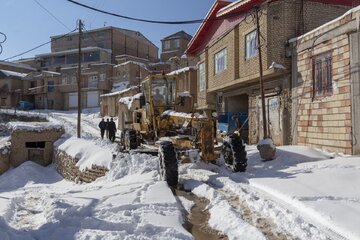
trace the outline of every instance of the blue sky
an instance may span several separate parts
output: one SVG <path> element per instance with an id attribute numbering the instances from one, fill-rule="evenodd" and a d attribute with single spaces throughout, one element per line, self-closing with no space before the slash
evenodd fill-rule
<path id="1" fill-rule="evenodd" d="M 192 35 L 196 32 L 199 24 L 182 25 L 167 25 L 153 24 L 131 21 L 110 16 L 95 12 L 75 5 L 65 0 L 1 0 L 0 27 L 0 32 L 6 33 L 7 37 L 6 42 L 2 44 L 3 48 L 3 52 L 0 56 L 0 61 L 25 51 L 50 40 L 50 36 L 55 35 L 64 34 L 76 28 L 76 23 L 77 19 L 82 19 L 85 23 L 86 30 L 107 26 L 112 26 L 139 31 L 160 48 L 160 40 L 166 36 L 181 30 L 183 30 Z M 103 10 L 133 17 L 155 20 L 172 21 L 198 19 L 203 19 L 215 0 L 75 0 L 81 3 L 95 7 Z M 15 59 L 32 57 L 37 54 L 50 52 L 50 44 Z M 66 26 L 64 26 L 36 3 L 38 2 L 48 10 Z"/>

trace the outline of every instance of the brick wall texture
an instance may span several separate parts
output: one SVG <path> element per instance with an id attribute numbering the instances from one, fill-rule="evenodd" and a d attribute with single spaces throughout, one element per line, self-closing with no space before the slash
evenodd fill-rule
<path id="1" fill-rule="evenodd" d="M 340 152 L 347 154 L 352 154 L 352 137 L 351 133 L 352 129 L 351 110 L 350 77 L 350 63 L 349 40 L 347 35 L 344 34 L 333 38 L 329 41 L 315 46 L 313 50 L 305 50 L 298 53 L 298 81 L 299 85 L 296 89 L 298 96 L 298 106 L 297 119 L 298 125 L 297 129 L 298 133 L 298 144 L 321 148 L 329 151 Z M 333 92 L 331 96 L 317 97 L 313 98 L 312 90 L 313 78 L 313 74 L 312 61 L 313 57 L 323 53 L 331 53 L 332 61 L 333 87 Z"/>

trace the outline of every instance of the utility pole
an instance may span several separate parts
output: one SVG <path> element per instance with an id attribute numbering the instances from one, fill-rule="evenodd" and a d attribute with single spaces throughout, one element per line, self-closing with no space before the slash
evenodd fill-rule
<path id="1" fill-rule="evenodd" d="M 78 99 L 78 108 L 77 127 L 77 138 L 81 138 L 81 114 L 82 110 L 81 93 L 81 57 L 82 53 L 81 49 L 82 33 L 82 22 L 83 21 L 79 20 L 79 29 L 78 48 L 78 77 L 77 81 Z"/>
<path id="2" fill-rule="evenodd" d="M 264 139 L 268 137 L 267 126 L 266 112 L 265 99 L 264 89 L 263 70 L 262 61 L 261 42 L 260 28 L 259 17 L 259 6 L 255 7 L 255 12 L 257 40 L 257 44 L 259 60 L 260 82 L 260 86 L 261 102 L 262 108 L 263 128 L 263 137 Z"/>

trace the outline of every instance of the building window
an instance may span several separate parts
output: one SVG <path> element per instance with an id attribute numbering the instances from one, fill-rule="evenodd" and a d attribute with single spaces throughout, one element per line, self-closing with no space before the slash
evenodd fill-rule
<path id="1" fill-rule="evenodd" d="M 104 42 L 99 42 L 97 45 L 97 47 L 102 48 L 104 48 L 105 44 L 104 46 Z"/>
<path id="2" fill-rule="evenodd" d="M 180 46 L 180 39 L 175 39 L 174 42 L 174 48 L 179 48 Z"/>
<path id="3" fill-rule="evenodd" d="M 101 73 L 100 75 L 99 73 L 99 80 L 101 81 L 105 81 L 106 77 L 106 74 L 105 73 Z"/>
<path id="4" fill-rule="evenodd" d="M 222 50 L 215 54 L 215 74 L 219 73 L 225 70 L 226 70 L 227 66 L 227 50 L 226 48 Z"/>
<path id="5" fill-rule="evenodd" d="M 199 75 L 198 87 L 200 92 L 205 90 L 206 86 L 206 80 L 205 69 L 205 65 L 206 64 L 202 63 L 198 65 Z"/>
<path id="6" fill-rule="evenodd" d="M 257 39 L 256 41 L 257 36 L 256 29 L 245 36 L 246 44 L 246 59 L 248 59 L 256 55 L 257 53 Z"/>
<path id="7" fill-rule="evenodd" d="M 68 41 L 72 41 L 72 36 L 67 36 L 66 40 Z"/>
<path id="8" fill-rule="evenodd" d="M 48 92 L 54 92 L 54 81 L 48 81 L 47 84 Z"/>
<path id="9" fill-rule="evenodd" d="M 164 49 L 170 49 L 170 40 L 169 42 L 168 40 L 164 42 Z"/>
<path id="10" fill-rule="evenodd" d="M 97 31 L 97 36 L 100 37 L 104 37 L 105 33 L 106 32 L 100 31 L 98 33 Z"/>
<path id="11" fill-rule="evenodd" d="M 89 33 L 83 33 L 82 38 L 82 39 L 86 40 L 89 39 Z"/>
<path id="12" fill-rule="evenodd" d="M 92 75 L 88 77 L 88 87 L 97 87 L 98 85 L 98 76 L 96 75 Z"/>
<path id="13" fill-rule="evenodd" d="M 84 53 L 84 62 L 98 61 L 100 60 L 100 56 L 99 52 L 90 52 L 88 53 Z"/>
<path id="14" fill-rule="evenodd" d="M 321 55 L 314 58 L 313 63 L 313 96 L 320 96 L 331 95 L 333 91 L 332 80 L 332 61 L 331 54 L 329 53 L 327 54 Z"/>

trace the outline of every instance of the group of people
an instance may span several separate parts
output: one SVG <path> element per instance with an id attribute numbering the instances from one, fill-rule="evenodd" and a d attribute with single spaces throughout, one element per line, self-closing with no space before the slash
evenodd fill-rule
<path id="1" fill-rule="evenodd" d="M 116 125 L 112 118 L 111 117 L 110 122 L 108 118 L 105 122 L 104 117 L 99 124 L 100 125 L 98 125 L 100 129 L 101 137 L 103 139 L 106 132 L 106 137 L 109 138 L 110 141 L 113 142 L 115 141 L 115 137 L 116 129 L 117 131 Z"/>

